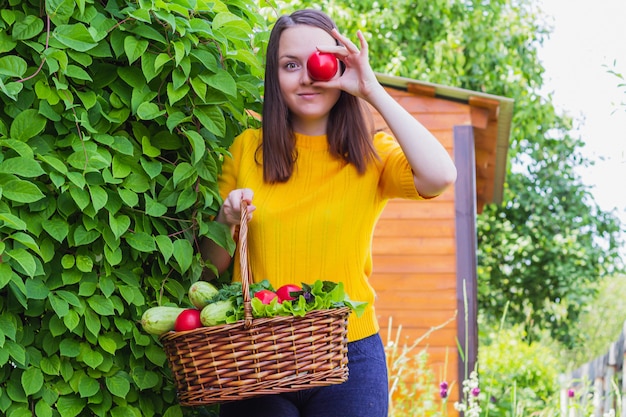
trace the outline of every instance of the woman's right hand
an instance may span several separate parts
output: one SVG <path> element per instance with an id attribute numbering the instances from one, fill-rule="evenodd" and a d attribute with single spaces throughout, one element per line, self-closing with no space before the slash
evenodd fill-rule
<path id="1" fill-rule="evenodd" d="M 222 223 L 232 227 L 240 224 L 241 220 L 241 203 L 243 200 L 247 204 L 248 218 L 248 222 L 252 217 L 252 213 L 255 209 L 255 205 L 252 205 L 253 191 L 250 189 L 245 188 L 243 189 L 235 189 L 230 192 L 224 201 L 216 220 Z"/>

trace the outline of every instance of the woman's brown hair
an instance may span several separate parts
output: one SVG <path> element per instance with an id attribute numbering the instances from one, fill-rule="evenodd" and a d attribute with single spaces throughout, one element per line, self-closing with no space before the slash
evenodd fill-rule
<path id="1" fill-rule="evenodd" d="M 281 94 L 278 78 L 278 53 L 280 36 L 285 29 L 298 25 L 307 25 L 321 28 L 329 33 L 336 27 L 331 18 L 321 11 L 310 9 L 305 9 L 279 17 L 271 31 L 266 54 L 265 86 L 264 103 L 262 114 L 262 127 L 263 137 L 261 146 L 263 165 L 264 180 L 269 183 L 286 182 L 292 175 L 297 156 L 290 112 Z M 365 117 L 366 108 L 359 98 L 342 91 L 338 100 L 330 112 L 327 129 L 327 135 L 330 151 L 334 155 L 355 166 L 360 174 L 365 171 L 368 163 L 378 158 L 372 142 L 373 125 L 369 119 Z"/>

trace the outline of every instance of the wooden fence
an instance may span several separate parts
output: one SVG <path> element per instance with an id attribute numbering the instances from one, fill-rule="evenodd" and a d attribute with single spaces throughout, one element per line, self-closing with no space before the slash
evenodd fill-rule
<path id="1" fill-rule="evenodd" d="M 626 417 L 626 375 L 624 367 L 624 357 L 626 349 L 626 321 L 617 341 L 611 343 L 607 352 L 568 374 L 561 375 L 561 417 L 592 417 L 615 416 Z"/>

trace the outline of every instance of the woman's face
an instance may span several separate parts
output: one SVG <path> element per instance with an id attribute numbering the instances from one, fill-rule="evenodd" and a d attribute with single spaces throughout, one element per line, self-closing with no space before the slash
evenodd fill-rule
<path id="1" fill-rule="evenodd" d="M 313 26 L 303 25 L 297 25 L 283 30 L 279 43 L 278 54 L 278 79 L 283 98 L 291 113 L 293 127 L 296 132 L 311 135 L 325 134 L 329 112 L 339 98 L 341 91 L 336 89 L 326 89 L 315 86 L 307 71 L 306 65 L 308 57 L 321 45 L 336 45 L 335 39 L 328 33 L 322 29 Z"/>

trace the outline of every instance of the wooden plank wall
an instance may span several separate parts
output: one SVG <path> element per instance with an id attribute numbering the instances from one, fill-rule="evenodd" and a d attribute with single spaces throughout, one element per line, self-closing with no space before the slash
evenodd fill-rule
<path id="1" fill-rule="evenodd" d="M 453 187 L 439 197 L 428 201 L 415 201 L 394 200 L 389 203 L 376 227 L 373 244 L 374 270 L 371 282 L 377 293 L 376 310 L 381 327 L 383 340 L 387 340 L 389 317 L 392 321 L 391 335 L 395 337 L 398 326 L 402 325 L 401 342 L 409 345 L 435 327 L 452 320 L 443 328 L 435 331 L 421 344 L 428 349 L 431 368 L 437 377 L 458 384 L 460 380 L 456 374 L 458 367 L 457 330 L 458 321 L 454 319 L 457 307 L 456 250 L 454 191 Z M 438 98 L 412 94 L 401 90 L 388 89 L 392 95 L 433 133 L 453 155 L 453 126 L 471 124 L 469 105 Z M 376 128 L 388 130 L 380 116 L 375 113 Z M 457 390 L 452 390 L 450 401 L 454 402 L 458 397 Z"/>

